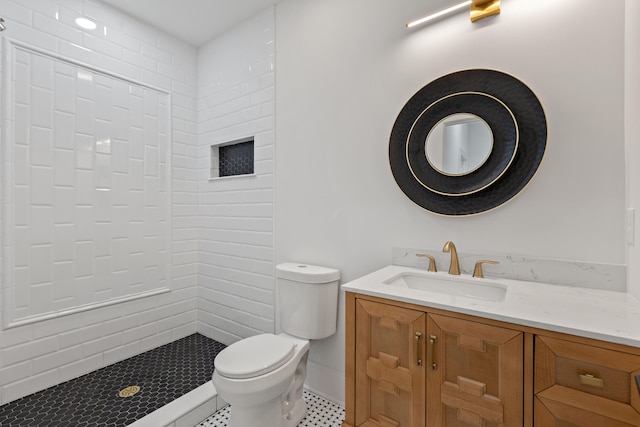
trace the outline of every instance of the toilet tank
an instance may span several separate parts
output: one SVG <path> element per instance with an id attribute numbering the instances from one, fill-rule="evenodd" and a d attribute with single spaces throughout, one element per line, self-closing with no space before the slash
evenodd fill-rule
<path id="1" fill-rule="evenodd" d="M 276 274 L 278 290 L 278 306 L 281 328 L 285 333 L 304 339 L 322 339 L 336 333 L 337 323 L 338 295 L 340 272 L 332 268 L 296 263 L 283 263 L 276 266 Z"/>

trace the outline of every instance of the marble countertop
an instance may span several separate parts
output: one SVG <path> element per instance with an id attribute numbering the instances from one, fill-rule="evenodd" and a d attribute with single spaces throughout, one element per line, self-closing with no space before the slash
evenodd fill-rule
<path id="1" fill-rule="evenodd" d="M 505 279 L 490 279 L 507 287 L 505 298 L 500 301 L 488 301 L 459 296 L 454 296 L 414 289 L 396 287 L 384 284 L 384 281 L 403 272 L 412 272 L 424 274 L 427 270 L 409 267 L 390 265 L 342 285 L 341 289 L 345 291 L 374 296 L 502 321 L 511 323 L 633 346 L 640 348 L 640 301 L 628 293 Z"/>

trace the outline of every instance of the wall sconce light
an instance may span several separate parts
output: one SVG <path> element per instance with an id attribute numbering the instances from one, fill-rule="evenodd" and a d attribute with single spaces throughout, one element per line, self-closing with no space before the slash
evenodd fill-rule
<path id="1" fill-rule="evenodd" d="M 452 14 L 469 6 L 470 18 L 471 22 L 475 22 L 481 19 L 500 13 L 500 0 L 468 0 L 443 10 L 424 17 L 406 24 L 407 29 L 447 15 Z"/>

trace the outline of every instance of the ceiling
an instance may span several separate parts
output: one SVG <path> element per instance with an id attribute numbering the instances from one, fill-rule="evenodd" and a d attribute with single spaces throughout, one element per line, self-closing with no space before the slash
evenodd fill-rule
<path id="1" fill-rule="evenodd" d="M 196 47 L 200 46 L 222 34 L 229 29 L 282 0 L 98 0 L 161 30 Z M 461 0 L 426 0 L 424 6 L 424 11 L 417 16 L 410 18 L 416 18 L 441 10 L 459 2 Z"/>
<path id="2" fill-rule="evenodd" d="M 101 0 L 102 2 L 110 5 L 134 17 L 192 45 L 199 46 L 213 39 L 230 28 L 281 0 L 134 0 Z"/>

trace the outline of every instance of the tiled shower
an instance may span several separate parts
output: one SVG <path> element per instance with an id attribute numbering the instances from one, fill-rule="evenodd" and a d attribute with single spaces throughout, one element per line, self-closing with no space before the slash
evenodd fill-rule
<path id="1" fill-rule="evenodd" d="M 198 50 L 95 0 L 0 0 L 0 10 L 8 28 L 2 35 L 2 211 L 2 279 L 0 349 L 0 405 L 198 332 L 225 343 L 259 332 L 273 330 L 272 232 L 273 228 L 273 95 L 274 51 L 273 9 L 267 10 Z M 255 140 L 255 173 L 240 177 L 210 179 L 211 146 L 249 137 Z M 94 30 L 80 29 L 74 20 L 82 16 L 97 24 Z"/>
<path id="2" fill-rule="evenodd" d="M 170 151 L 169 93 L 95 69 L 11 41 L 5 43 L 7 81 L 13 82 L 5 93 L 9 118 L 3 146 L 7 157 L 5 220 L 6 290 L 14 298 L 5 302 L 5 319 L 8 327 L 38 322 L 62 313 L 78 311 L 135 297 L 167 291 L 170 204 L 168 163 Z"/>

